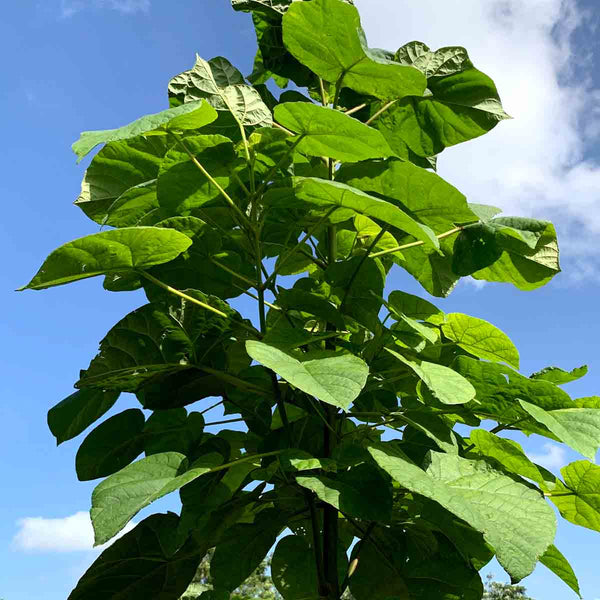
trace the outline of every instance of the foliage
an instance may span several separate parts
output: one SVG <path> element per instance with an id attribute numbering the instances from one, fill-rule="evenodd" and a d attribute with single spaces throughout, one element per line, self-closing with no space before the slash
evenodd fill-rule
<path id="1" fill-rule="evenodd" d="M 446 314 L 428 300 L 397 290 L 385 295 L 387 277 L 404 269 L 432 296 L 448 296 L 461 277 L 508 283 L 526 291 L 541 287 L 560 271 L 553 224 L 529 218 L 501 217 L 496 207 L 475 204 L 435 173 L 437 155 L 445 148 L 483 135 L 507 118 L 492 80 L 473 66 L 464 47 L 432 49 L 413 41 L 392 52 L 368 48 L 353 3 L 340 0 L 233 0 L 234 9 L 252 12 L 259 47 L 253 74 L 247 79 L 223 57 L 197 60 L 192 68 L 175 77 L 169 85 L 169 109 L 114 130 L 84 133 L 73 149 L 81 159 L 98 144 L 104 144 L 87 169 L 76 205 L 105 230 L 55 249 L 26 288 L 41 289 L 99 275 L 112 293 L 143 289 L 149 302 L 119 320 L 100 343 L 100 349 L 75 384 L 77 391 L 50 410 L 47 422 L 59 443 L 74 438 L 106 414 L 122 393 L 134 393 L 141 406 L 113 415 L 87 434 L 78 452 L 76 468 L 80 480 L 103 479 L 93 492 L 91 513 L 97 545 L 112 539 L 142 508 L 176 491 L 182 503 L 180 514 L 153 514 L 111 545 L 82 577 L 69 600 L 176 600 L 184 593 L 209 549 L 213 589 L 202 592 L 202 600 L 227 598 L 251 576 L 274 546 L 271 570 L 274 583 L 285 600 L 339 598 L 349 590 L 356 600 L 481 599 L 484 589 L 478 572 L 494 555 L 516 584 L 541 562 L 578 593 L 577 579 L 564 556 L 553 545 L 556 523 L 552 502 L 567 521 L 600 531 L 600 467 L 585 459 L 564 467 L 561 479 L 529 460 L 518 443 L 499 435 L 508 429 L 564 442 L 591 459 L 600 444 L 600 398 L 573 399 L 559 386 L 585 375 L 585 367 L 568 372 L 552 366 L 528 377 L 519 373 L 519 353 L 507 335 L 488 322 L 461 313 Z M 240 429 L 209 433 L 204 426 L 216 399 Z M 228 302 L 242 295 L 255 299 L 257 313 L 239 314 Z M 271 80 L 278 85 L 296 84 L 275 98 Z"/>
<path id="2" fill-rule="evenodd" d="M 494 581 L 492 575 L 488 574 L 484 590 L 483 600 L 533 600 L 527 596 L 525 587 L 518 585 L 512 585 Z"/>

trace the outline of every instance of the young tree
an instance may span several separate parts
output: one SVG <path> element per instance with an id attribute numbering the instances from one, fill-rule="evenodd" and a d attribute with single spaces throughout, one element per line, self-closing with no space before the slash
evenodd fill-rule
<path id="1" fill-rule="evenodd" d="M 486 579 L 485 590 L 483 596 L 483 600 L 534 600 L 526 596 L 526 588 L 519 585 L 513 585 L 497 582 L 493 580 L 493 575 L 488 574 Z"/>
<path id="2" fill-rule="evenodd" d="M 384 297 L 385 278 L 396 269 L 408 272 L 433 296 L 447 296 L 462 276 L 511 284 L 522 290 L 535 290 L 559 272 L 556 232 L 550 223 L 527 218 L 497 216 L 501 209 L 471 202 L 435 172 L 436 156 L 449 146 L 483 135 L 507 117 L 492 79 L 475 68 L 462 46 L 434 50 L 413 41 L 392 52 L 368 48 L 355 6 L 341 0 L 231 0 L 235 9 L 252 13 L 259 46 L 254 71 L 248 80 L 224 58 L 202 59 L 169 82 L 169 109 L 115 130 L 85 132 L 72 148 L 80 159 L 104 143 L 87 170 L 77 206 L 105 230 L 58 247 L 25 288 L 36 290 L 102 275 L 105 289 L 116 293 L 143 288 L 149 302 L 121 319 L 101 341 L 99 352 L 75 384 L 77 391 L 48 412 L 49 425 L 59 443 L 77 436 L 109 410 L 122 392 L 135 394 L 143 409 L 127 409 L 105 420 L 88 434 L 77 452 L 76 469 L 80 480 L 103 479 L 93 492 L 91 513 L 97 545 L 110 540 L 144 507 L 169 493 L 179 492 L 182 513 L 153 514 L 105 550 L 79 581 L 69 600 L 175 600 L 183 594 L 208 550 L 214 549 L 209 569 L 215 589 L 202 592 L 202 600 L 226 598 L 248 578 L 275 544 L 271 569 L 274 584 L 286 600 L 305 598 L 339 599 L 348 589 L 356 600 L 453 598 L 480 600 L 484 590 L 478 570 L 494 556 L 517 583 L 542 562 L 577 592 L 577 579 L 553 541 L 557 522 L 551 503 L 572 523 L 600 530 L 600 467 L 591 462 L 600 442 L 599 398 L 572 399 L 559 386 L 585 375 L 585 367 L 569 372 L 553 367 L 527 377 L 518 373 L 520 354 L 507 336 L 490 323 L 461 313 L 445 314 L 428 300 L 397 290 Z M 529 460 L 518 444 L 499 435 L 506 430 L 534 433 L 565 443 L 588 458 L 565 466 L 560 479 Z M 203 428 L 214 398 L 244 428 L 211 434 Z M 257 314 L 240 315 L 227 301 L 243 294 L 256 301 Z M 275 98 L 267 81 L 296 86 Z M 496 422 L 490 431 L 480 427 L 481 420 Z"/>

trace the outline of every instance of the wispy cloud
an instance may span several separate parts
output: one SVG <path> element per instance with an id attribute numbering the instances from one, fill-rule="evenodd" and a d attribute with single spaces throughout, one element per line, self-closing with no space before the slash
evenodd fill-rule
<path id="1" fill-rule="evenodd" d="M 28 517 L 21 519 L 17 522 L 18 530 L 13 539 L 13 549 L 29 552 L 72 552 L 89 551 L 93 549 L 94 535 L 89 513 L 81 511 L 69 516 L 62 518 Z M 118 537 L 131 530 L 136 524 L 129 523 Z M 111 543 L 112 541 L 103 546 L 96 549 L 101 550 Z"/>
<path id="2" fill-rule="evenodd" d="M 540 465 L 550 470 L 557 470 L 566 465 L 567 463 L 566 450 L 562 447 L 548 442 L 543 445 L 544 452 L 540 453 L 528 453 L 528 457 L 535 463 Z"/>
<path id="3" fill-rule="evenodd" d="M 103 8 L 117 11 L 126 14 L 131 14 L 148 11 L 150 7 L 150 0 L 61 0 L 60 9 L 62 18 L 69 18 L 85 9 L 92 8 Z"/>
<path id="4" fill-rule="evenodd" d="M 600 14 L 584 14 L 576 0 L 505 0 L 446 2 L 427 0 L 412 4 L 408 11 L 403 3 L 386 0 L 357 0 L 370 45 L 394 49 L 412 39 L 420 39 L 433 48 L 451 45 L 465 45 L 476 66 L 493 77 L 498 86 L 505 108 L 515 120 L 502 122 L 489 134 L 479 139 L 446 150 L 439 159 L 439 173 L 458 187 L 474 202 L 493 204 L 503 208 L 504 213 L 550 219 L 557 224 L 566 273 L 573 279 L 600 278 L 600 264 L 596 250 L 600 226 L 600 163 L 589 154 L 600 135 L 599 92 L 592 83 L 593 55 L 575 39 L 594 39 L 592 32 Z"/>

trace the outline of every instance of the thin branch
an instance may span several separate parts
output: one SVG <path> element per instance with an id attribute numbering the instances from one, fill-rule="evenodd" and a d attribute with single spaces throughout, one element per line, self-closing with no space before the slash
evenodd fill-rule
<path id="1" fill-rule="evenodd" d="M 189 156 L 193 163 L 203 174 L 217 189 L 226 201 L 241 218 L 246 225 L 250 224 L 248 218 L 242 210 L 237 205 L 218 182 L 217 182 L 197 159 L 185 144 L 181 138 L 172 132 L 171 133 L 179 144 Z"/>
<path id="2" fill-rule="evenodd" d="M 242 418 L 234 418 L 236 419 L 223 420 L 209 423 L 205 423 L 204 427 L 208 427 L 210 426 L 226 424 L 231 423 L 244 421 L 244 419 Z"/>
<path id="3" fill-rule="evenodd" d="M 363 544 L 364 539 L 360 539 L 362 540 L 357 544 L 357 549 L 355 557 L 350 564 L 346 575 L 340 589 L 340 594 L 343 595 L 349 584 L 350 579 L 354 573 L 358 565 Z M 372 532 L 376 525 L 376 522 L 371 522 L 368 527 L 365 533 L 365 538 L 370 538 Z"/>
<path id="4" fill-rule="evenodd" d="M 278 123 L 274 121 L 273 122 L 273 126 L 285 132 L 289 135 L 291 136 L 295 135 L 293 132 L 284 127 Z"/>
<path id="5" fill-rule="evenodd" d="M 386 104 L 371 117 L 366 121 L 366 125 L 369 125 L 399 100 L 392 100 Z"/>
<path id="6" fill-rule="evenodd" d="M 224 401 L 222 400 L 217 403 L 201 411 L 200 412 L 201 415 L 204 415 L 206 413 L 222 404 L 223 404 Z"/>
<path id="7" fill-rule="evenodd" d="M 210 255 L 209 260 L 218 267 L 248 284 L 252 287 L 256 287 L 256 282 L 254 282 L 248 278 L 238 273 L 232 269 L 221 263 L 215 259 Z"/>
<path id="8" fill-rule="evenodd" d="M 416 241 L 414 242 L 398 246 L 397 247 L 381 251 L 370 255 L 371 259 L 400 251 L 410 248 L 419 246 L 424 245 L 425 241 Z M 440 234 L 435 236 L 440 240 L 455 234 L 461 231 L 464 228 L 459 226 Z"/>
<path id="9" fill-rule="evenodd" d="M 346 110 L 344 114 L 349 115 L 351 115 L 367 107 L 368 105 L 367 103 L 363 103 L 353 108 Z"/>

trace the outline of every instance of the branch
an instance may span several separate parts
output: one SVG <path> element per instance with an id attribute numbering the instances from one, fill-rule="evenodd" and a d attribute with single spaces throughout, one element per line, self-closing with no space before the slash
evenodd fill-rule
<path id="1" fill-rule="evenodd" d="M 366 121 L 366 125 L 369 125 L 399 100 L 394 100 L 387 103 L 371 117 Z"/>
<path id="2" fill-rule="evenodd" d="M 411 243 L 406 244 L 372 254 L 370 258 L 375 258 L 410 248 L 419 246 L 424 245 L 425 241 L 416 241 Z M 455 234 L 462 231 L 463 227 L 459 226 L 440 234 L 435 236 L 440 240 Z"/>

